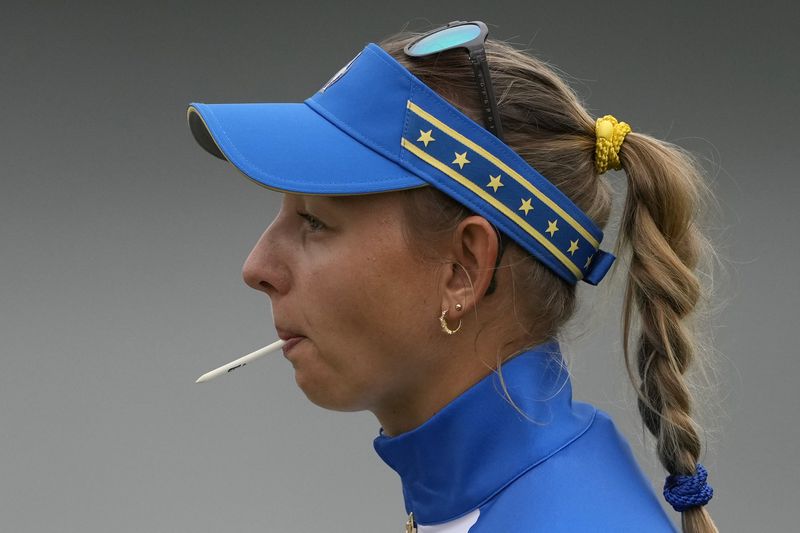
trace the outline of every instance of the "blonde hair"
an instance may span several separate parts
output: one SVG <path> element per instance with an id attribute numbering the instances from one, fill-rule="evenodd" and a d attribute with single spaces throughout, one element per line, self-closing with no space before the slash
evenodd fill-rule
<path id="1" fill-rule="evenodd" d="M 710 194 L 699 166 L 688 152 L 672 144 L 635 131 L 628 134 L 618 154 L 629 183 L 615 253 L 619 257 L 627 248 L 631 257 L 623 308 L 623 349 L 628 376 L 637 392 L 639 411 L 644 425 L 655 438 L 659 461 L 670 474 L 693 475 L 701 452 L 700 428 L 693 418 L 692 396 L 685 373 L 703 351 L 687 320 L 703 297 L 711 297 L 695 271 L 702 254 L 715 252 L 699 228 L 696 219 Z M 613 190 L 605 177 L 595 171 L 595 122 L 571 88 L 544 62 L 500 40 L 487 39 L 486 50 L 506 143 L 572 200 L 602 229 L 608 223 L 612 208 Z M 535 338 L 542 340 L 555 336 L 575 311 L 576 287 L 567 283 L 509 239 L 504 239 L 509 253 L 513 283 L 526 293 L 525 301 L 513 303 L 524 305 L 519 315 L 536 329 Z M 431 88 L 479 124 L 484 124 L 476 84 L 465 50 L 452 50 L 421 58 L 406 57 L 402 48 L 420 34 L 400 31 L 377 44 Z M 434 249 L 439 237 L 451 233 L 462 219 L 475 213 L 434 188 L 424 187 L 405 191 L 406 230 L 411 240 L 421 248 Z M 718 530 L 703 505 L 682 512 L 682 529 L 688 533 L 710 533 Z M 635 335 L 637 378 L 631 368 L 629 340 Z M 641 326 L 633 330 L 634 313 L 638 312 Z"/>

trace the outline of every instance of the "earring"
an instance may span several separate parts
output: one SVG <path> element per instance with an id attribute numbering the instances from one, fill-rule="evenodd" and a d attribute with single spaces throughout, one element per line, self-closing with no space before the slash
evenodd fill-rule
<path id="1" fill-rule="evenodd" d="M 458 302 L 455 306 L 455 308 L 458 312 L 459 311 L 462 309 L 462 305 L 459 303 Z"/>
<path id="2" fill-rule="evenodd" d="M 450 330 L 446 322 L 445 317 L 449 309 L 445 309 L 439 319 L 441 326 L 442 330 L 449 335 L 453 334 L 460 330 L 462 324 L 460 319 L 458 325 L 455 330 Z"/>

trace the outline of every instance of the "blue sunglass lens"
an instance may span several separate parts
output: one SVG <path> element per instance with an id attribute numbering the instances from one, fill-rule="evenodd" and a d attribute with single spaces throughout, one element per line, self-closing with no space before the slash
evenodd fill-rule
<path id="1" fill-rule="evenodd" d="M 480 29 L 477 25 L 471 24 L 468 24 L 442 30 L 436 33 L 424 38 L 412 46 L 409 51 L 416 54 L 429 54 L 434 53 L 451 48 L 470 41 L 477 37 L 480 33 Z"/>

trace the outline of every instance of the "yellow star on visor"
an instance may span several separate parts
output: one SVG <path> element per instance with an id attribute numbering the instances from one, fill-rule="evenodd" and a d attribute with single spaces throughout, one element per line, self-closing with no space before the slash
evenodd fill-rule
<path id="1" fill-rule="evenodd" d="M 495 193 L 499 187 L 503 186 L 505 185 L 500 182 L 501 175 L 495 176 L 491 176 L 490 174 L 490 181 L 486 186 L 488 187 L 492 187 L 494 190 Z"/>
<path id="2" fill-rule="evenodd" d="M 459 164 L 460 168 L 463 169 L 464 164 L 471 162 L 466 159 L 467 152 L 465 152 L 462 154 L 455 153 L 456 157 L 452 164 Z"/>
<path id="3" fill-rule="evenodd" d="M 525 199 L 521 199 L 522 204 L 520 208 L 517 209 L 523 211 L 524 211 L 526 216 L 528 213 L 528 211 L 533 209 L 532 204 L 531 206 L 532 198 L 530 198 L 526 200 Z"/>
<path id="4" fill-rule="evenodd" d="M 545 231 L 550 234 L 551 238 L 558 229 L 557 226 L 557 220 L 553 220 L 555 221 L 548 221 L 548 227 Z"/>
<path id="5" fill-rule="evenodd" d="M 416 140 L 424 143 L 427 148 L 428 142 L 435 141 L 435 140 L 432 136 L 432 130 L 428 130 L 427 132 L 423 132 L 421 129 L 420 132 L 421 136 Z"/>
<path id="6" fill-rule="evenodd" d="M 571 245 L 567 251 L 571 253 L 571 255 L 574 255 L 574 252 L 578 250 L 578 240 L 574 241 L 570 240 Z"/>

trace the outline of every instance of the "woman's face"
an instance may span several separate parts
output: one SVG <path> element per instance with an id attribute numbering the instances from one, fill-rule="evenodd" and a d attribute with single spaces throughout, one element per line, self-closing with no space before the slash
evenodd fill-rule
<path id="1" fill-rule="evenodd" d="M 408 406 L 420 389 L 431 386 L 431 382 L 440 371 L 433 356 L 441 340 L 438 318 L 442 303 L 438 288 L 436 265 L 420 262 L 408 248 L 402 234 L 402 211 L 399 193 L 383 193 L 359 196 L 327 196 L 284 194 L 280 212 L 258 241 L 243 265 L 243 277 L 246 284 L 269 295 L 276 328 L 306 337 L 286 354 L 295 371 L 295 381 L 313 403 L 326 408 L 342 411 L 370 410 L 377 412 Z"/>

